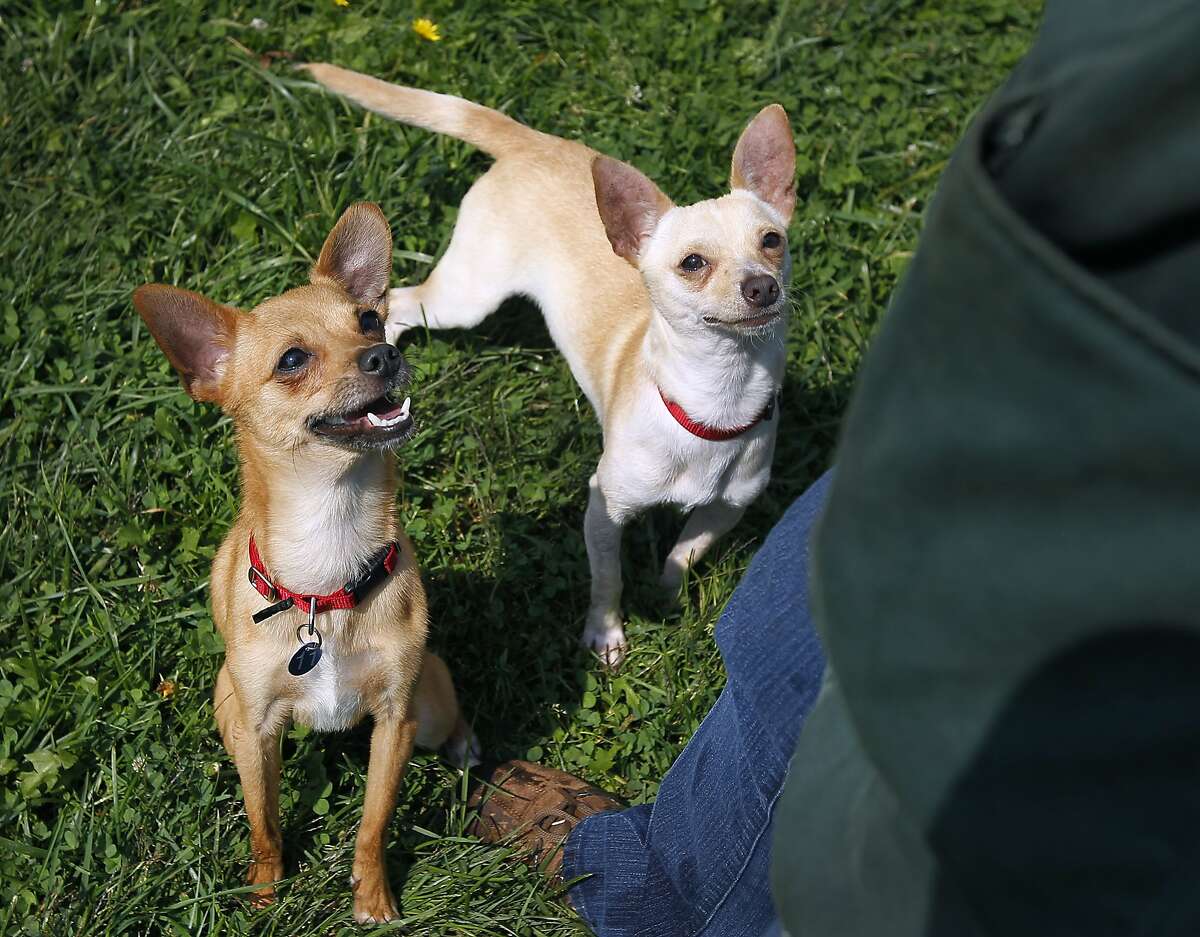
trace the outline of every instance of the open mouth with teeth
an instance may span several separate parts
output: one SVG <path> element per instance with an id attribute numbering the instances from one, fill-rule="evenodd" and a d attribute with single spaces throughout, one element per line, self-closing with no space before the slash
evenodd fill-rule
<path id="1" fill-rule="evenodd" d="M 353 448 L 388 448 L 399 445 L 410 438 L 415 428 L 414 420 L 410 414 L 410 397 L 405 397 L 402 403 L 397 404 L 384 395 L 359 408 L 340 414 L 323 415 L 310 421 L 310 429 L 317 435 Z"/>

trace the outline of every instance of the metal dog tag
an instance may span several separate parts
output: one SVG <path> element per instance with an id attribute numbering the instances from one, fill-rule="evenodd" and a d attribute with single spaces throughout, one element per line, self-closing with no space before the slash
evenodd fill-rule
<path id="1" fill-rule="evenodd" d="M 322 656 L 321 644 L 317 642 L 307 642 L 296 651 L 289 661 L 288 667 L 289 673 L 295 676 L 301 676 L 309 672 L 316 667 Z"/>

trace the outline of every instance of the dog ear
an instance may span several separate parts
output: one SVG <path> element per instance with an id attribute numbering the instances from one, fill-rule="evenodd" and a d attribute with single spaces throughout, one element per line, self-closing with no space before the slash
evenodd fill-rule
<path id="1" fill-rule="evenodd" d="M 384 215 L 378 205 L 363 202 L 354 204 L 344 212 L 328 236 L 310 276 L 313 281 L 323 278 L 335 281 L 359 303 L 375 304 L 387 289 L 392 267 L 392 240 L 390 228 Z"/>
<path id="2" fill-rule="evenodd" d="M 220 402 L 220 387 L 237 323 L 237 310 L 214 302 L 194 292 L 166 285 L 150 284 L 139 287 L 133 294 L 134 307 L 145 322 L 157 343 L 181 377 L 185 389 L 195 400 Z"/>
<path id="3" fill-rule="evenodd" d="M 795 145 L 786 111 L 779 104 L 772 104 L 760 111 L 743 132 L 736 146 L 732 161 L 731 184 L 732 189 L 748 189 L 781 214 L 786 222 L 792 217 L 796 199 L 795 176 Z"/>
<path id="4" fill-rule="evenodd" d="M 592 173 L 598 210 L 614 252 L 636 266 L 640 252 L 661 218 L 674 205 L 650 179 L 633 167 L 623 162 L 604 156 L 597 156 L 592 163 Z"/>

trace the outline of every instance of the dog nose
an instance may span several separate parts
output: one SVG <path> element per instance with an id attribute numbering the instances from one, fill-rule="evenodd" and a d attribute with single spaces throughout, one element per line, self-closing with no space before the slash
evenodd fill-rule
<path id="1" fill-rule="evenodd" d="M 393 378 L 402 365 L 403 360 L 399 349 L 389 343 L 379 343 L 369 347 L 362 352 L 357 360 L 361 372 L 386 379 Z"/>
<path id="2" fill-rule="evenodd" d="M 741 288 L 742 295 L 750 305 L 758 307 L 766 307 L 775 303 L 780 294 L 780 286 L 773 276 L 761 274 L 750 277 L 743 281 Z"/>

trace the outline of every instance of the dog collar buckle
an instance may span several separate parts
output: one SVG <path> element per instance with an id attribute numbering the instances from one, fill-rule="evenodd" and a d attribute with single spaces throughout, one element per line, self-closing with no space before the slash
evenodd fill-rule
<path id="1" fill-rule="evenodd" d="M 267 597 L 270 598 L 277 598 L 278 594 L 274 585 L 256 565 L 252 563 L 248 571 L 248 577 L 250 584 Z M 266 593 L 263 593 L 263 585 L 267 589 Z"/>

